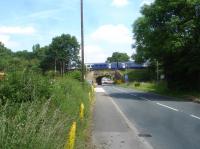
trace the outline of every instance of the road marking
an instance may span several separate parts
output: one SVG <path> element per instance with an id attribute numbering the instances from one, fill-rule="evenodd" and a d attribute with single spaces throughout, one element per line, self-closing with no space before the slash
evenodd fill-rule
<path id="1" fill-rule="evenodd" d="M 179 110 L 169 106 L 162 104 L 157 102 L 156 104 L 169 109 L 173 110 L 178 112 Z"/>
<path id="2" fill-rule="evenodd" d="M 190 116 L 192 117 L 200 120 L 200 117 L 196 116 L 191 114 Z"/>
<path id="3" fill-rule="evenodd" d="M 100 93 L 104 93 L 106 91 L 102 88 L 98 87 L 96 89 L 95 87 L 95 92 Z"/>
<path id="4" fill-rule="evenodd" d="M 135 134 L 139 134 L 139 132 L 133 123 L 130 122 L 130 121 L 122 111 L 118 105 L 119 104 L 115 103 L 114 99 L 110 97 L 108 98 L 110 98 L 112 103 L 116 109 L 125 121 L 125 122 L 128 126 L 134 133 Z M 144 139 L 140 138 L 141 142 L 143 142 L 146 147 L 146 148 L 150 149 L 154 149 L 153 148 L 150 143 L 145 140 L 147 139 Z"/>

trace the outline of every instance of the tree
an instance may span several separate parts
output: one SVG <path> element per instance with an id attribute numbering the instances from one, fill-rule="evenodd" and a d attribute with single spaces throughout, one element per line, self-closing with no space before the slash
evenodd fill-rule
<path id="1" fill-rule="evenodd" d="M 112 55 L 112 57 L 108 57 L 107 60 L 107 62 L 111 63 L 112 62 L 124 62 L 129 61 L 130 57 L 126 54 L 128 53 L 124 53 L 114 52 Z"/>
<path id="2" fill-rule="evenodd" d="M 59 69 L 61 74 L 63 74 L 64 73 L 66 69 L 70 69 L 71 66 L 78 65 L 80 61 L 79 55 L 80 47 L 80 46 L 76 38 L 77 37 L 72 36 L 68 34 L 63 34 L 60 36 L 58 36 L 52 39 L 52 41 L 48 48 L 46 50 L 45 55 L 46 53 L 45 57 L 42 62 L 43 70 L 51 70 L 54 68 L 56 72 L 59 67 Z M 48 62 L 48 66 L 47 64 Z"/>
<path id="3" fill-rule="evenodd" d="M 18 51 L 14 53 L 15 56 L 21 58 L 23 58 L 27 60 L 30 60 L 34 58 L 34 56 L 33 52 L 30 52 L 26 50 L 22 50 L 24 51 Z"/>
<path id="4" fill-rule="evenodd" d="M 0 71 L 4 71 L 8 69 L 9 65 L 9 61 L 11 60 L 13 54 L 11 50 L 5 47 L 3 43 L 1 41 L 0 43 Z"/>
<path id="5" fill-rule="evenodd" d="M 200 49 L 200 8 L 200 0 L 181 0 L 177 1 L 165 0 L 157 0 L 150 5 L 146 5 L 142 8 L 141 12 L 143 16 L 137 19 L 133 26 L 134 37 L 136 40 L 136 48 L 137 54 L 133 56 L 136 61 L 140 62 L 147 61 L 152 62 L 157 61 L 161 64 L 165 74 L 168 84 L 170 88 L 193 89 L 200 89 Z"/>

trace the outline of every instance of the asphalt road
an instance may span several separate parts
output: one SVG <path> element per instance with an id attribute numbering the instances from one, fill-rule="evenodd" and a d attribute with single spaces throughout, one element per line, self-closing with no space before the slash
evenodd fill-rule
<path id="1" fill-rule="evenodd" d="M 97 94 L 98 99 L 96 105 L 99 109 L 98 108 L 94 117 L 94 131 L 99 132 L 95 134 L 99 134 L 101 132 L 105 132 L 108 130 L 97 130 L 103 126 L 97 126 L 100 125 L 104 119 L 99 119 L 98 113 L 101 111 L 106 111 L 99 117 L 103 118 L 106 114 L 108 118 L 111 112 L 105 110 L 110 108 L 110 109 L 117 106 L 118 110 L 116 111 L 120 111 L 122 116 L 121 121 L 126 121 L 130 125 L 135 127 L 132 130 L 134 134 L 134 140 L 138 139 L 136 136 L 143 139 L 143 141 L 147 141 L 147 143 L 155 149 L 200 149 L 200 104 L 195 103 L 177 99 L 173 99 L 168 97 L 152 94 L 121 88 L 114 86 L 102 86 L 105 93 L 109 98 L 104 97 Z M 108 101 L 112 100 L 113 104 L 108 107 L 104 100 Z M 112 123 L 113 117 L 110 117 L 111 122 L 106 124 L 112 129 Z M 116 116 L 120 114 L 113 110 Z M 133 143 L 131 148 L 135 148 Z M 102 104 L 100 107 L 97 105 Z M 106 109 L 102 109 L 103 106 Z M 96 139 L 100 139 L 97 136 Z M 130 130 L 125 130 L 129 132 Z"/>

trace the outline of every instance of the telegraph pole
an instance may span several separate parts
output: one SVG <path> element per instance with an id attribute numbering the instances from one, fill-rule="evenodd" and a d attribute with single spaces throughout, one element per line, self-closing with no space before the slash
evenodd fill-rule
<path id="1" fill-rule="evenodd" d="M 157 84 L 159 80 L 159 64 L 157 59 L 156 64 L 156 68 L 157 80 Z"/>
<path id="2" fill-rule="evenodd" d="M 85 72 L 84 67 L 84 31 L 83 16 L 83 0 L 80 0 L 81 6 L 81 50 L 82 62 L 81 66 L 82 64 L 82 68 L 81 72 L 82 70 L 81 75 L 82 73 L 81 78 L 81 80 L 84 84 L 84 74 L 85 76 L 84 70 Z"/>

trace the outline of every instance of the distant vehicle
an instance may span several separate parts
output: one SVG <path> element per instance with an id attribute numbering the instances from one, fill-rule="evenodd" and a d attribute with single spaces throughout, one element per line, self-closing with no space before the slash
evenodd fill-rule
<path id="1" fill-rule="evenodd" d="M 102 78 L 102 84 L 113 84 L 114 82 L 114 81 L 108 78 Z"/>

